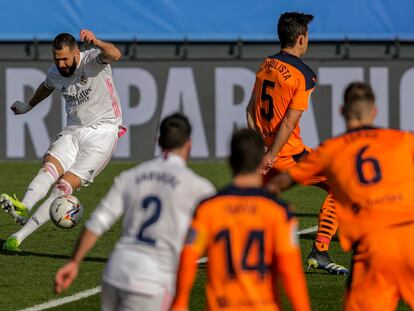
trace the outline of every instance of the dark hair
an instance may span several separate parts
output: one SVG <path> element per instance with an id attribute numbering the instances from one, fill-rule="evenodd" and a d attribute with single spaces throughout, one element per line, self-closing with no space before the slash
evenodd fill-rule
<path id="1" fill-rule="evenodd" d="M 61 50 L 66 46 L 70 48 L 72 50 L 78 47 L 76 40 L 71 34 L 67 33 L 59 33 L 55 38 L 52 43 L 52 48 L 55 50 Z"/>
<path id="2" fill-rule="evenodd" d="M 361 118 L 367 111 L 366 106 L 371 104 L 371 106 L 375 104 L 375 96 L 370 84 L 363 82 L 354 82 L 349 84 L 345 91 L 344 95 L 344 99 L 343 114 L 346 119 L 352 118 Z"/>
<path id="3" fill-rule="evenodd" d="M 297 40 L 300 35 L 306 35 L 308 28 L 308 24 L 314 19 L 313 15 L 300 13 L 296 12 L 286 12 L 280 16 L 277 27 L 278 34 L 281 45 L 281 48 L 292 47 L 295 45 Z"/>
<path id="4" fill-rule="evenodd" d="M 160 135 L 158 141 L 159 145 L 161 149 L 166 150 L 173 149 L 181 147 L 189 140 L 191 133 L 191 126 L 189 122 L 187 117 L 179 113 L 175 113 L 163 119 L 160 126 Z"/>
<path id="5" fill-rule="evenodd" d="M 254 131 L 250 129 L 242 129 L 234 133 L 231 142 L 231 152 L 229 162 L 234 175 L 249 173 L 252 173 L 256 171 L 262 161 L 264 154 L 264 143 L 262 137 Z"/>

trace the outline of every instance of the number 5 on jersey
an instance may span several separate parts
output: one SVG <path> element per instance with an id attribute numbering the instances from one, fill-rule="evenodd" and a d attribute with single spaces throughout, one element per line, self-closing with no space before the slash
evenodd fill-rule
<path id="1" fill-rule="evenodd" d="M 261 107 L 260 112 L 262 117 L 268 121 L 272 120 L 274 116 L 274 105 L 272 96 L 268 93 L 268 89 L 274 89 L 275 85 L 275 82 L 267 80 L 264 80 L 263 82 L 261 96 L 261 101 L 264 102 L 268 102 L 268 106 L 267 113 L 265 108 Z"/>

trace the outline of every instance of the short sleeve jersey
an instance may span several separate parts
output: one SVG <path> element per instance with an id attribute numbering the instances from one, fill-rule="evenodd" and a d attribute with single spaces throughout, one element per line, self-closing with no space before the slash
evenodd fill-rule
<path id="1" fill-rule="evenodd" d="M 186 247 L 194 248 L 200 255 L 206 249 L 208 258 L 208 275 L 206 287 L 208 310 L 251 310 L 255 307 L 261 310 L 278 310 L 274 293 L 275 270 L 278 254 L 285 254 L 297 249 L 296 224 L 285 204 L 273 198 L 263 190 L 254 188 L 245 189 L 229 186 L 213 197 L 202 202 L 197 209 L 186 242 Z"/>
<path id="2" fill-rule="evenodd" d="M 101 235 L 106 231 L 123 215 L 123 224 L 122 234 L 116 245 L 106 266 L 103 276 L 103 280 L 116 287 L 131 292 L 149 294 L 153 294 L 158 290 L 166 290 L 173 292 L 179 257 L 194 210 L 200 201 L 214 194 L 215 190 L 212 184 L 207 180 L 197 175 L 185 165 L 184 160 L 170 152 L 167 157 L 162 157 L 142 163 L 136 167 L 122 173 L 115 181 L 108 194 L 104 197 L 87 222 L 86 227 L 97 235 Z"/>
<path id="3" fill-rule="evenodd" d="M 65 101 L 65 108 L 67 116 L 67 126 L 87 126 L 99 122 L 106 122 L 116 125 L 120 125 L 122 121 L 122 113 L 119 98 L 114 86 L 111 67 L 109 64 L 104 63 L 101 59 L 101 53 L 99 49 L 91 49 L 80 53 L 80 61 L 73 75 L 67 77 L 61 76 L 55 64 L 51 66 L 48 71 L 45 83 L 46 87 L 60 91 Z"/>
<path id="4" fill-rule="evenodd" d="M 323 174 L 328 177 L 328 182 L 339 205 L 337 211 L 339 219 L 340 232 L 344 248 L 349 249 L 353 243 L 366 233 L 407 222 L 414 221 L 414 167 L 413 163 L 414 151 L 414 135 L 408 132 L 390 129 L 380 129 L 368 127 L 364 127 L 325 141 L 321 146 L 307 156 L 294 167 L 287 171 L 294 181 L 301 182 L 312 176 Z"/>
<path id="5" fill-rule="evenodd" d="M 266 144 L 269 148 L 274 141 L 276 133 L 288 109 L 292 109 L 304 111 L 307 110 L 310 96 L 315 87 L 316 81 L 316 75 L 301 59 L 285 52 L 281 52 L 265 59 L 257 73 L 254 87 L 255 101 L 255 121 L 256 125 L 260 130 Z M 289 139 L 279 152 L 278 156 L 287 156 L 299 153 L 303 151 L 304 147 L 300 133 L 299 120 Z"/>

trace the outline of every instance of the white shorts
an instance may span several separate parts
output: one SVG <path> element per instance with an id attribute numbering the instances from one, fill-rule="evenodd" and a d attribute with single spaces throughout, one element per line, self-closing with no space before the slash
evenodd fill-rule
<path id="1" fill-rule="evenodd" d="M 69 171 L 82 179 L 83 184 L 88 184 L 93 182 L 94 177 L 98 175 L 110 160 L 115 149 L 118 139 L 118 127 L 114 125 L 105 123 L 84 127 L 67 127 L 61 131 L 50 145 L 46 155 L 50 155 L 56 158 L 62 166 L 65 172 Z"/>
<path id="2" fill-rule="evenodd" d="M 113 286 L 103 281 L 102 285 L 101 300 L 101 309 L 104 311 L 165 311 L 169 310 L 172 298 L 168 291 L 161 291 L 152 295 L 136 293 L 132 293 Z"/>

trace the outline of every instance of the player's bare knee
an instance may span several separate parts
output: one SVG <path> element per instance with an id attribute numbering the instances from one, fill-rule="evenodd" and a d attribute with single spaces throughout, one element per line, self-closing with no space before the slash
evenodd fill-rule
<path id="1" fill-rule="evenodd" d="M 50 175 L 52 179 L 56 182 L 60 177 L 63 174 L 59 172 L 55 165 L 51 162 L 44 162 L 42 169 Z"/>
<path id="2" fill-rule="evenodd" d="M 73 193 L 73 189 L 74 189 L 71 183 L 66 180 L 62 178 L 55 184 L 54 190 L 52 191 L 59 192 L 60 195 L 70 195 Z"/>
<path id="3" fill-rule="evenodd" d="M 82 179 L 76 175 L 70 172 L 66 172 L 58 182 L 56 183 L 55 188 L 56 189 L 60 191 L 63 191 L 64 195 L 68 195 L 72 194 L 74 189 L 78 189 L 82 184 Z"/>
<path id="4" fill-rule="evenodd" d="M 64 169 L 59 160 L 56 158 L 48 154 L 46 154 L 43 159 L 43 167 L 45 167 L 45 164 L 48 163 L 53 164 L 54 168 L 56 171 L 59 177 L 63 175 L 64 173 Z"/>

